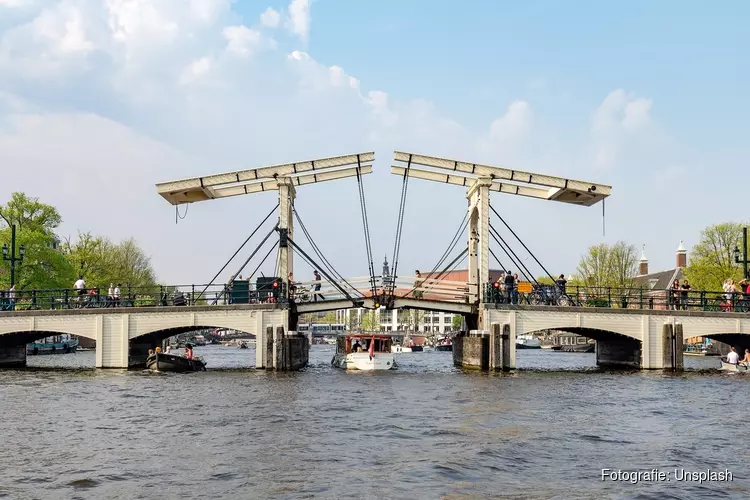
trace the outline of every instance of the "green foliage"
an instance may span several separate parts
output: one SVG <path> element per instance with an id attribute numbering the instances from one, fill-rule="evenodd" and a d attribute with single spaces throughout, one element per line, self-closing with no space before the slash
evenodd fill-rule
<path id="1" fill-rule="evenodd" d="M 52 248 L 53 239 L 50 235 L 39 231 L 17 231 L 16 238 L 17 248 L 24 244 L 25 254 L 23 261 L 16 263 L 16 286 L 18 290 L 33 289 L 70 288 L 73 283 L 74 270 L 70 264 L 60 252 Z M 0 288 L 7 289 L 10 285 L 10 261 L 0 261 Z M 0 244 L 11 244 L 11 230 L 8 226 L 0 230 Z"/>
<path id="2" fill-rule="evenodd" d="M 322 319 L 322 323 L 327 324 L 336 324 L 337 322 L 337 318 L 335 313 L 331 311 L 332 312 L 327 312 Z"/>
<path id="3" fill-rule="evenodd" d="M 377 331 L 380 329 L 379 318 L 379 311 L 367 310 L 363 312 L 361 323 L 361 329 L 364 331 Z"/>
<path id="4" fill-rule="evenodd" d="M 357 311 L 356 309 L 353 309 L 349 311 L 349 319 L 347 327 L 350 331 L 356 330 L 360 326 Z"/>
<path id="5" fill-rule="evenodd" d="M 742 267 L 734 262 L 734 248 L 742 246 L 742 228 L 745 224 L 729 222 L 710 226 L 702 230 L 699 243 L 693 247 L 690 253 L 688 266 L 685 270 L 686 277 L 691 283 L 692 288 L 697 290 L 722 291 L 722 286 L 725 280 L 730 278 L 736 281 L 742 279 Z"/>
<path id="6" fill-rule="evenodd" d="M 24 245 L 25 259 L 16 265 L 16 285 L 19 290 L 30 289 L 71 288 L 78 275 L 83 275 L 89 287 L 99 286 L 105 288 L 111 283 L 141 287 L 155 284 L 155 274 L 148 257 L 133 239 L 115 244 L 105 238 L 94 236 L 89 233 L 79 234 L 75 243 L 68 240 L 61 246 L 55 230 L 63 220 L 55 207 L 43 203 L 22 193 L 13 193 L 10 200 L 4 205 L 0 205 L 0 245 L 11 243 L 11 225 L 15 225 L 17 246 Z M 0 287 L 7 288 L 10 283 L 10 262 L 0 260 Z"/>
<path id="7" fill-rule="evenodd" d="M 39 202 L 37 198 L 31 198 L 23 193 L 17 192 L 12 193 L 11 198 L 4 206 L 0 205 L 0 214 L 7 225 L 15 224 L 18 231 L 23 231 L 40 232 L 52 236 L 54 231 L 61 223 L 62 219 L 56 208 Z"/>
<path id="8" fill-rule="evenodd" d="M 121 284 L 136 287 L 150 286 L 155 284 L 155 274 L 148 257 L 132 238 L 128 240 L 115 244 L 105 238 L 93 236 L 89 233 L 81 233 L 74 244 L 68 239 L 63 245 L 63 252 L 74 269 L 75 273 L 83 276 L 88 286 L 98 286 L 105 289 L 111 284 Z"/>
<path id="9" fill-rule="evenodd" d="M 463 318 L 462 316 L 458 314 L 454 314 L 452 320 L 452 325 L 451 325 L 453 330 L 460 330 L 463 324 Z"/>
<path id="10" fill-rule="evenodd" d="M 601 244 L 590 247 L 579 263 L 577 271 L 583 284 L 587 286 L 610 287 L 630 287 L 633 283 L 633 279 L 637 274 L 637 252 L 635 246 L 619 241 L 613 245 Z"/>

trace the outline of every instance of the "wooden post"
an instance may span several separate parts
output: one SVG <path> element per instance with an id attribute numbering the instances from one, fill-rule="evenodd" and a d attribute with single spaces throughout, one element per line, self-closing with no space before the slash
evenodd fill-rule
<path id="1" fill-rule="evenodd" d="M 683 372 L 684 368 L 684 364 L 683 343 L 684 343 L 683 326 L 682 324 L 675 324 L 674 331 L 673 340 L 673 350 L 675 354 L 675 363 L 674 367 L 675 371 Z"/>
<path id="2" fill-rule="evenodd" d="M 502 327 L 502 371 L 509 371 L 515 368 L 515 335 L 511 335 L 511 325 L 506 323 Z"/>
<path id="3" fill-rule="evenodd" d="M 266 328 L 265 351 L 264 362 L 264 366 L 267 370 L 274 368 L 274 334 L 273 327 L 269 325 Z M 257 341 L 256 343 L 256 349 L 257 347 Z"/>
<path id="4" fill-rule="evenodd" d="M 674 370 L 673 355 L 673 347 L 674 337 L 672 324 L 664 324 L 662 332 L 662 367 L 666 370 Z"/>
<path id="5" fill-rule="evenodd" d="M 502 326 L 498 323 L 492 323 L 490 329 L 490 365 L 489 370 L 494 371 L 503 370 L 503 335 Z"/>

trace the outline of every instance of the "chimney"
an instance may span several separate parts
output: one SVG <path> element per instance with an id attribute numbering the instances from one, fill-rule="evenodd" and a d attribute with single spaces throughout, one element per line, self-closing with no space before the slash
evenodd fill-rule
<path id="1" fill-rule="evenodd" d="M 639 264 L 639 276 L 643 276 L 648 274 L 648 259 L 646 258 L 645 251 L 645 245 L 643 245 L 643 248 L 641 258 Z"/>
<path id="2" fill-rule="evenodd" d="M 682 239 L 676 253 L 676 268 L 683 268 L 687 267 L 687 258 L 686 251 L 683 244 Z"/>

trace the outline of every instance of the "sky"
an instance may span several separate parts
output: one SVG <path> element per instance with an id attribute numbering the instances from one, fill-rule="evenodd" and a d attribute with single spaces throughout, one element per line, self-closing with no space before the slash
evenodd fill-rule
<path id="1" fill-rule="evenodd" d="M 374 150 L 374 173 L 364 178 L 375 267 L 378 272 L 385 254 L 392 260 L 402 179 L 389 173 L 394 149 L 613 185 L 603 218 L 601 204 L 589 208 L 492 193 L 492 204 L 552 274 L 571 274 L 588 246 L 621 240 L 645 249 L 652 270 L 672 268 L 680 240 L 690 250 L 707 224 L 747 218 L 744 183 L 750 150 L 750 61 L 750 3 L 682 1 L 413 1 L 347 2 L 340 0 L 245 1 L 213 0 L 0 0 L 0 202 L 19 190 L 57 207 L 63 216 L 62 237 L 88 231 L 118 240 L 134 237 L 151 257 L 159 279 L 169 284 L 207 283 L 276 203 L 274 192 L 191 204 L 175 224 L 175 209 L 156 194 L 156 182 Z M 367 261 L 355 178 L 298 188 L 297 210 L 321 251 L 343 276 L 367 276 Z M 464 188 L 416 180 L 409 182 L 398 274 L 434 267 L 464 217 L 467 204 Z M 257 235 L 223 275 L 228 276 L 261 240 Z M 514 248 L 534 274 L 543 274 L 517 243 Z M 295 278 L 309 277 L 312 269 L 297 259 Z"/>

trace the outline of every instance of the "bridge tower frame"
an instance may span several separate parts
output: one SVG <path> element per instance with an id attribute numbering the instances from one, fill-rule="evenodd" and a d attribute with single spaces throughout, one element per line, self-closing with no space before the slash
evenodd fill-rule
<path id="1" fill-rule="evenodd" d="M 365 175 L 372 173 L 372 163 L 375 159 L 374 152 L 363 152 L 354 154 L 275 165 L 160 183 L 156 185 L 158 194 L 174 206 L 235 196 L 254 194 L 277 189 L 279 203 L 278 226 L 280 235 L 278 249 L 278 261 L 279 277 L 288 291 L 288 274 L 294 270 L 294 249 L 286 242 L 287 238 L 293 238 L 294 226 L 294 213 L 293 209 L 297 194 L 297 187 L 312 184 Z"/>
<path id="2" fill-rule="evenodd" d="M 394 151 L 394 161 L 402 163 L 391 166 L 391 173 L 395 175 L 466 187 L 467 193 L 469 216 L 468 232 L 469 290 L 469 301 L 476 304 L 480 302 L 483 284 L 489 281 L 489 258 L 490 192 L 495 192 L 584 206 L 591 206 L 610 195 L 612 187 L 608 185 L 498 167 L 413 153 Z M 479 314 L 478 327 L 482 329 L 482 314 Z M 430 167 L 426 169 L 418 167 Z"/>

